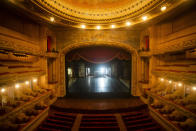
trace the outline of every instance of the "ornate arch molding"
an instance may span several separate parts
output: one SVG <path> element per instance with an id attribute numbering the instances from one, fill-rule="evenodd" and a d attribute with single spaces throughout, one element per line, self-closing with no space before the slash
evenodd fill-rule
<path id="1" fill-rule="evenodd" d="M 130 53 L 132 57 L 132 72 L 131 76 L 132 82 L 131 91 L 132 95 L 137 95 L 137 71 L 138 55 L 136 49 L 131 46 L 127 44 L 115 42 L 79 42 L 81 43 L 77 43 L 66 46 L 61 50 L 60 50 L 59 67 L 60 71 L 59 78 L 59 93 L 58 93 L 60 98 L 66 95 L 66 88 L 65 81 L 66 83 L 65 72 L 65 66 L 66 64 L 65 57 L 67 54 L 68 53 L 73 50 L 76 49 L 83 47 L 103 46 L 112 47 L 120 48 Z"/>

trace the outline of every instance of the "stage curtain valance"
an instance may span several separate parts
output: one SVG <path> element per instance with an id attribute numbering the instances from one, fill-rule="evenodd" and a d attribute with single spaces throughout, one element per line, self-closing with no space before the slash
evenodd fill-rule
<path id="1" fill-rule="evenodd" d="M 80 49 L 76 51 L 72 52 L 68 54 L 67 58 L 69 62 L 72 61 L 74 61 L 82 59 L 88 62 L 97 64 L 101 63 L 105 63 L 110 61 L 116 58 L 116 59 L 123 60 L 130 60 L 130 54 L 127 53 L 123 51 L 118 49 L 110 48 L 97 47 L 95 48 L 88 48 Z"/>

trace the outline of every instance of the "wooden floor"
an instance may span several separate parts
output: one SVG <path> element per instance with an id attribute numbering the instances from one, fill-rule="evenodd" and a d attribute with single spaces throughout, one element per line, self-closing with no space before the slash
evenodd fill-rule
<path id="1" fill-rule="evenodd" d="M 129 89 L 122 83 L 118 80 L 117 79 L 106 76 L 101 76 L 103 77 L 94 77 L 78 78 L 68 89 L 67 87 L 67 92 L 69 95 L 76 94 L 82 96 L 91 94 L 106 93 L 114 94 L 123 93 L 130 93 Z"/>
<path id="2" fill-rule="evenodd" d="M 123 110 L 127 109 L 129 110 L 134 109 L 134 110 L 138 108 L 143 108 L 147 106 L 137 97 L 129 96 L 131 97 L 123 98 L 117 98 L 101 99 L 97 99 L 95 98 L 91 99 L 87 99 L 69 98 L 66 97 L 58 99 L 51 107 L 51 109 L 56 109 L 67 110 L 67 111 L 69 110 L 73 112 L 74 111 L 94 111 L 98 111 L 103 113 L 104 112 L 111 112 L 115 110 Z"/>

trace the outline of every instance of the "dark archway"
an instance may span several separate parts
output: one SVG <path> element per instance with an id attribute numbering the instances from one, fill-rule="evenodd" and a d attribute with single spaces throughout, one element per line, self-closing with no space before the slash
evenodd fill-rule
<path id="1" fill-rule="evenodd" d="M 138 86 L 138 77 L 137 73 L 138 67 L 137 68 L 138 62 L 138 55 L 137 50 L 130 45 L 123 43 L 116 42 L 110 41 L 112 42 L 104 41 L 98 41 L 90 42 L 92 41 L 87 41 L 85 42 L 73 42 L 73 44 L 66 45 L 61 51 L 60 49 L 60 56 L 58 60 L 59 65 L 58 65 L 61 70 L 60 70 L 59 74 L 59 78 L 58 78 L 60 82 L 59 84 L 58 93 L 59 96 L 62 97 L 66 95 L 67 95 L 66 84 L 65 84 L 67 80 L 66 81 L 65 74 L 65 66 L 67 63 L 67 61 L 65 61 L 65 56 L 71 51 L 75 49 L 77 49 L 83 47 L 94 47 L 101 46 L 114 47 L 125 50 L 126 51 L 130 53 L 132 58 L 132 67 L 130 67 L 132 71 L 131 78 L 132 83 L 131 84 L 131 95 L 136 96 L 140 95 L 139 94 L 137 86 Z M 70 43 L 72 43 L 71 41 Z"/>
<path id="2" fill-rule="evenodd" d="M 117 48 L 113 47 L 99 46 L 91 47 L 79 48 L 71 51 L 67 54 L 65 58 L 66 63 L 65 70 L 66 83 L 67 96 L 98 96 L 107 94 L 107 96 L 126 96 L 128 93 L 130 96 L 131 86 L 131 76 L 132 58 L 130 53 L 122 49 Z"/>

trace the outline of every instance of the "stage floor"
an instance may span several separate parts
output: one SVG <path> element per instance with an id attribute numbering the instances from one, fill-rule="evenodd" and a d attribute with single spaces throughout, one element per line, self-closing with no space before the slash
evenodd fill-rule
<path id="1" fill-rule="evenodd" d="M 127 98 L 120 98 L 102 99 L 81 99 L 65 98 L 60 98 L 51 106 L 52 108 L 64 111 L 76 112 L 79 111 L 79 112 L 86 111 L 89 113 L 89 111 L 93 111 L 97 113 L 96 111 L 100 111 L 100 113 L 102 113 L 106 112 L 106 113 L 110 112 L 115 113 L 115 111 L 120 112 L 118 111 L 133 110 L 141 109 L 147 106 L 137 97 L 132 97 L 134 96 Z"/>
<path id="2" fill-rule="evenodd" d="M 119 80 L 105 76 L 106 77 L 101 76 L 103 77 L 96 77 L 78 78 L 67 90 L 69 95 L 72 94 L 76 94 L 80 95 L 83 94 L 87 95 L 93 93 L 91 94 L 106 93 L 112 93 L 116 94 L 121 93 L 129 93 L 130 95 L 129 89 L 122 83 Z"/>

